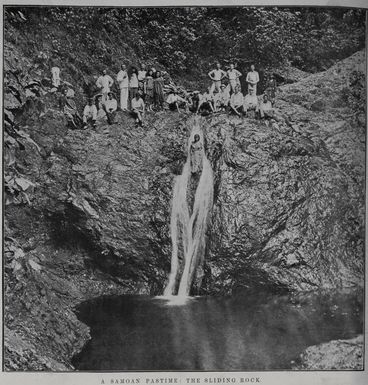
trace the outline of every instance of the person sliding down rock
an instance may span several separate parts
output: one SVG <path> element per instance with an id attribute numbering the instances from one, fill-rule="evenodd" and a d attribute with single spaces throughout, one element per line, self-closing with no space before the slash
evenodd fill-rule
<path id="1" fill-rule="evenodd" d="M 143 100 L 140 95 L 140 93 L 137 93 L 134 99 L 132 99 L 131 104 L 132 109 L 131 113 L 134 118 L 135 118 L 136 122 L 136 124 L 142 126 L 143 124 L 143 117 L 145 109 L 145 105 Z"/>
<path id="2" fill-rule="evenodd" d="M 117 109 L 117 101 L 114 97 L 113 93 L 111 91 L 108 95 L 108 98 L 104 105 L 105 110 L 107 117 L 108 124 L 111 125 L 114 123 Z"/>
<path id="3" fill-rule="evenodd" d="M 194 139 L 190 147 L 190 155 L 191 173 L 193 174 L 197 174 L 201 172 L 202 168 L 202 154 L 203 146 L 201 142 L 200 141 L 200 137 L 197 133 L 195 136 L 194 134 Z"/>

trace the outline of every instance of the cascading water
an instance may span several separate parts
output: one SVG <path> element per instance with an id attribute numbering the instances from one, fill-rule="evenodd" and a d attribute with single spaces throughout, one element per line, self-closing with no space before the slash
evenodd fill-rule
<path id="1" fill-rule="evenodd" d="M 173 191 L 171 221 L 170 225 L 171 229 L 172 249 L 171 266 L 171 270 L 168 283 L 164 291 L 164 296 L 170 296 L 174 295 L 183 296 L 188 296 L 195 276 L 198 265 L 203 261 L 206 243 L 206 231 L 212 208 L 213 200 L 213 173 L 210 163 L 205 154 L 203 143 L 203 133 L 197 121 L 192 131 L 188 143 L 188 152 L 187 159 L 180 176 L 177 175 Z M 201 161 L 201 171 L 199 181 L 195 191 L 193 207 L 190 215 L 190 208 L 188 202 L 188 192 L 190 188 L 191 179 L 195 177 L 193 174 L 193 154 L 191 149 L 195 136 L 199 135 L 199 145 L 197 150 Z M 183 253 L 182 264 L 184 264 L 178 287 L 178 274 L 180 266 L 180 262 L 179 255 L 180 251 Z"/>

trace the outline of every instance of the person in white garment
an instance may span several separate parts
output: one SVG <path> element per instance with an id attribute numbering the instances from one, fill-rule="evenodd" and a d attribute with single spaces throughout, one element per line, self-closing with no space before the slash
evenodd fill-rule
<path id="1" fill-rule="evenodd" d="M 258 99 L 253 88 L 251 88 L 248 90 L 248 94 L 244 97 L 244 105 L 243 103 L 244 112 L 246 113 L 250 110 L 254 110 L 258 111 Z"/>
<path id="2" fill-rule="evenodd" d="M 108 98 L 105 103 L 105 110 L 107 117 L 108 124 L 113 124 L 114 122 L 117 109 L 117 101 L 114 96 L 112 92 L 109 92 L 108 94 Z"/>
<path id="3" fill-rule="evenodd" d="M 129 84 L 129 79 L 127 69 L 125 64 L 121 64 L 121 69 L 117 75 L 117 80 L 120 90 L 120 107 L 122 111 L 127 111 L 128 107 Z"/>
<path id="4" fill-rule="evenodd" d="M 56 66 L 54 66 L 51 68 L 52 80 L 52 86 L 58 89 L 60 85 L 61 81 L 60 76 L 60 68 Z"/>
<path id="5" fill-rule="evenodd" d="M 251 71 L 247 73 L 246 81 L 248 84 L 248 91 L 253 88 L 255 96 L 257 93 L 257 85 L 260 79 L 259 80 L 259 75 L 255 68 L 254 64 L 252 64 L 251 67 Z"/>
<path id="6" fill-rule="evenodd" d="M 132 110 L 131 111 L 132 116 L 136 119 L 136 124 L 142 126 L 143 124 L 143 118 L 145 110 L 145 105 L 143 100 L 141 97 L 140 93 L 138 92 L 132 100 L 131 103 Z"/>
<path id="7" fill-rule="evenodd" d="M 88 100 L 88 103 L 85 107 L 83 113 L 83 121 L 84 127 L 85 129 L 90 121 L 95 129 L 96 125 L 97 115 L 97 110 L 96 106 L 93 102 L 93 100 L 92 98 Z"/>
<path id="8" fill-rule="evenodd" d="M 216 63 L 216 68 L 212 70 L 208 73 L 208 75 L 212 81 L 211 89 L 211 93 L 213 93 L 215 90 L 220 91 L 220 88 L 222 79 L 226 77 L 226 72 L 221 69 L 221 65 L 220 63 Z"/>
<path id="9" fill-rule="evenodd" d="M 238 86 L 235 87 L 235 92 L 231 95 L 230 102 L 230 109 L 231 107 L 230 113 L 234 113 L 239 116 L 241 116 L 242 115 L 244 111 L 243 107 L 244 103 L 244 98 L 242 92 L 240 92 L 240 87 Z"/>
<path id="10" fill-rule="evenodd" d="M 230 69 L 227 72 L 227 76 L 229 80 L 230 88 L 232 93 L 236 92 L 235 91 L 236 86 L 240 85 L 240 78 L 242 75 L 242 73 L 236 69 L 235 70 L 235 66 L 232 62 L 230 65 Z"/>
<path id="11" fill-rule="evenodd" d="M 112 78 L 107 74 L 107 70 L 103 70 L 103 74 L 97 79 L 96 84 L 98 88 L 99 88 L 102 95 L 102 99 L 103 103 L 106 102 L 108 95 L 112 86 L 114 82 Z"/>

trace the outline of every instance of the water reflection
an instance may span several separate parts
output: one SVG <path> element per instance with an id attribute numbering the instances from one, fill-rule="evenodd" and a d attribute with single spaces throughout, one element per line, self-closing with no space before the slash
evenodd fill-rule
<path id="1" fill-rule="evenodd" d="M 363 326 L 361 296 L 340 294 L 331 295 L 323 294 L 298 297 L 259 295 L 215 298 L 207 297 L 193 298 L 182 303 L 170 303 L 170 299 L 134 296 L 106 297 L 85 303 L 79 308 L 79 317 L 91 327 L 92 339 L 74 360 L 74 364 L 78 370 L 262 370 L 289 369 L 291 361 L 296 359 L 306 347 L 335 339 L 351 338 L 362 332 Z"/>

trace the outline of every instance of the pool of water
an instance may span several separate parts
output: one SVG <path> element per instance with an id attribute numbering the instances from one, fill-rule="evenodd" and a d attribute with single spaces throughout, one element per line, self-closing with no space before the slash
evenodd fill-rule
<path id="1" fill-rule="evenodd" d="M 78 317 L 91 328 L 91 338 L 80 354 L 74 357 L 73 363 L 77 370 L 188 370 L 218 370 L 271 370 L 290 369 L 293 361 L 298 359 L 301 352 L 309 346 L 337 339 L 349 339 L 363 332 L 363 300 L 361 295 L 353 294 L 336 294 L 272 295 L 260 294 L 254 295 L 245 294 L 228 297 L 197 297 L 182 301 L 173 301 L 163 298 L 139 296 L 123 296 L 103 297 L 83 303 L 78 309 Z"/>

